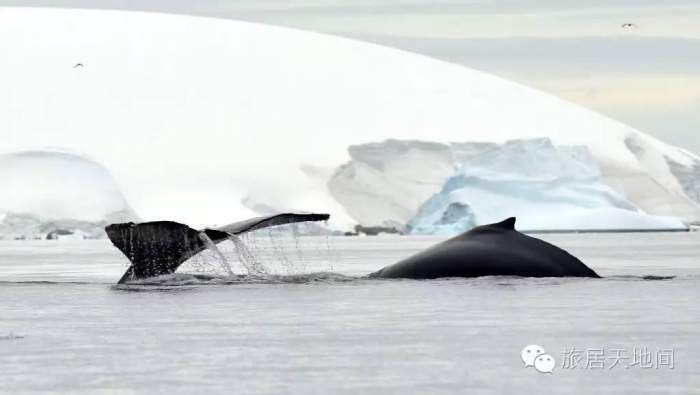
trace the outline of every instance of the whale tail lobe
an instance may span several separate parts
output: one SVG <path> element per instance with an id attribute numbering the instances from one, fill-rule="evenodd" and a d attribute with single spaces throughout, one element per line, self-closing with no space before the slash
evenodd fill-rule
<path id="1" fill-rule="evenodd" d="M 328 220 L 329 214 L 306 214 L 284 213 L 262 217 L 258 217 L 234 223 L 215 229 L 196 230 L 184 224 L 171 221 L 159 221 L 140 223 L 121 223 L 109 225 L 105 229 L 110 240 L 132 263 L 119 281 L 119 284 L 132 280 L 174 273 L 180 265 L 193 256 L 207 248 L 207 238 L 215 243 L 226 240 L 232 236 L 267 227 L 300 222 Z"/>

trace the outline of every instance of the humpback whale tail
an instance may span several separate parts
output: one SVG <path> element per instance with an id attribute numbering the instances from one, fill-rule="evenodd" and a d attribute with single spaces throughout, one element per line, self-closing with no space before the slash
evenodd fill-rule
<path id="1" fill-rule="evenodd" d="M 123 283 L 127 281 L 174 273 L 181 264 L 191 257 L 207 248 L 207 238 L 216 243 L 226 240 L 232 236 L 268 227 L 300 222 L 328 220 L 329 214 L 306 214 L 285 213 L 254 218 L 234 223 L 214 229 L 196 230 L 184 224 L 171 221 L 160 221 L 140 223 L 122 223 L 109 225 L 105 229 L 110 240 L 132 263 L 118 283 Z"/>

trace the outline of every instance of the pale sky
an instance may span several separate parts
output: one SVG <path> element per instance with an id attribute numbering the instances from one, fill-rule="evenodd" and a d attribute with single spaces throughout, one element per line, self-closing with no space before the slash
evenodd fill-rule
<path id="1" fill-rule="evenodd" d="M 700 154 L 700 0 L 462 0 L 390 0 L 380 1 L 358 0 L 251 0 L 235 1 L 213 0 L 0 0 L 0 6 L 53 6 L 143 10 L 219 17 L 251 21 L 316 31 L 360 39 L 413 51 L 492 73 L 548 92 L 605 114 L 666 141 Z M 636 27 L 622 30 L 622 23 L 634 23 Z"/>

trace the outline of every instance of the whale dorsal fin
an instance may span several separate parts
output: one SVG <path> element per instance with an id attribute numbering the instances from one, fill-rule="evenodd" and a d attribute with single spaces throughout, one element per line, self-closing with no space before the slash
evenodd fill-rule
<path id="1" fill-rule="evenodd" d="M 481 235 L 494 234 L 494 232 L 499 233 L 506 231 L 515 231 L 516 217 L 510 217 L 500 222 L 478 226 L 459 235 L 449 240 L 467 240 L 473 237 Z"/>
<path id="2" fill-rule="evenodd" d="M 506 230 L 515 230 L 516 218 L 517 217 L 510 217 L 500 222 L 489 225 L 485 226 L 498 228 Z"/>

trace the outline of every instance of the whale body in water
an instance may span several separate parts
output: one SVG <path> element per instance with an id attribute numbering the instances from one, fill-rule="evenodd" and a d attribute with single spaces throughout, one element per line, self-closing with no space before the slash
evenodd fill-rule
<path id="1" fill-rule="evenodd" d="M 501 222 L 480 226 L 370 274 L 369 278 L 392 278 L 431 279 L 445 277 L 511 276 L 534 277 L 599 277 L 595 272 L 571 254 L 549 243 L 523 234 L 515 230 L 516 218 L 509 218 Z M 239 234 L 267 227 L 299 222 L 328 220 L 329 214 L 303 214 L 286 213 L 254 218 L 213 229 L 196 230 L 186 225 L 170 221 L 113 224 L 106 227 L 107 234 L 112 242 L 132 263 L 118 283 L 173 273 L 188 259 L 214 244 L 221 242 Z"/>
<path id="2" fill-rule="evenodd" d="M 374 278 L 396 278 L 429 279 L 445 277 L 514 276 L 533 277 L 599 277 L 595 272 L 578 259 L 564 250 L 542 240 L 528 236 L 515 230 L 516 218 L 512 217 L 501 222 L 477 227 L 382 269 L 369 275 Z"/>

